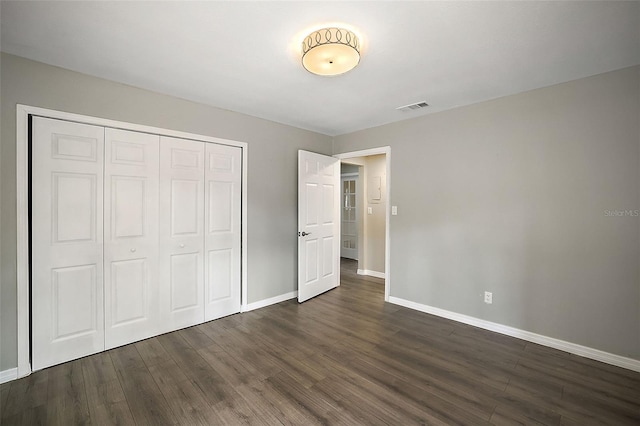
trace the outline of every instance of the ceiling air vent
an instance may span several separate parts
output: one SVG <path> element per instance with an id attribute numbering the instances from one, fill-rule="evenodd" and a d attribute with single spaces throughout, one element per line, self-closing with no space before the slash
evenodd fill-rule
<path id="1" fill-rule="evenodd" d="M 419 102 L 395 108 L 400 111 L 406 111 L 415 110 L 427 107 L 430 106 L 424 101 Z"/>

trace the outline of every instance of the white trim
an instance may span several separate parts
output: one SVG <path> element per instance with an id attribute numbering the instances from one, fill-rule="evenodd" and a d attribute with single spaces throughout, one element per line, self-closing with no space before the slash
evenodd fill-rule
<path id="1" fill-rule="evenodd" d="M 28 211 L 29 206 L 28 193 L 28 116 L 32 115 L 139 132 L 214 143 L 242 148 L 242 201 L 241 214 L 242 218 L 241 231 L 242 235 L 241 246 L 242 278 L 241 289 L 242 295 L 240 311 L 246 310 L 247 304 L 247 264 L 248 242 L 247 232 L 248 226 L 247 202 L 248 174 L 248 144 L 246 143 L 191 133 L 106 119 L 18 104 L 16 108 L 17 115 L 16 128 L 16 160 L 17 218 L 17 316 L 18 361 L 17 374 L 19 378 L 31 374 L 31 368 L 29 358 L 30 347 L 29 336 L 29 320 L 30 316 L 29 299 Z"/>
<path id="2" fill-rule="evenodd" d="M 247 234 L 248 214 L 248 146 L 245 142 L 242 151 L 242 184 L 241 189 L 242 193 L 241 198 L 241 279 L 241 305 L 240 312 L 245 312 L 248 302 L 248 248 L 248 232 Z"/>
<path id="3" fill-rule="evenodd" d="M 250 311 L 268 306 L 275 304 L 292 299 L 297 298 L 298 294 L 298 291 L 295 291 L 283 294 L 273 297 L 259 301 L 250 303 L 246 307 L 245 312 Z"/>
<path id="4" fill-rule="evenodd" d="M 18 104 L 17 109 L 16 136 L 16 177 L 17 249 L 16 275 L 17 281 L 17 349 L 18 362 L 17 373 L 18 377 L 23 377 L 31 373 L 31 369 L 29 356 L 30 352 L 29 329 L 30 316 L 29 295 L 29 246 L 28 211 L 29 207 L 28 190 L 28 175 L 29 171 L 28 160 L 28 108 Z"/>
<path id="5" fill-rule="evenodd" d="M 346 173 L 341 173 L 341 177 L 359 177 L 359 173 L 357 172 L 350 172 Z"/>
<path id="6" fill-rule="evenodd" d="M 390 146 L 386 146 L 382 147 L 374 148 L 344 153 L 334 154 L 333 157 L 343 160 L 351 158 L 362 157 L 382 154 L 386 154 L 390 152 Z"/>
<path id="7" fill-rule="evenodd" d="M 14 380 L 18 378 L 18 368 L 13 368 L 6 370 L 0 371 L 0 384 L 8 382 Z"/>
<path id="8" fill-rule="evenodd" d="M 386 164 L 386 183 L 387 195 L 386 218 L 385 241 L 385 285 L 384 300 L 389 302 L 391 283 L 391 248 L 390 229 L 391 207 L 391 146 L 385 146 L 383 147 L 374 148 L 346 153 L 334 154 L 333 156 L 341 160 L 345 160 L 351 158 L 383 154 L 385 154 Z"/>
<path id="9" fill-rule="evenodd" d="M 357 269 L 357 274 L 360 275 L 370 276 L 383 279 L 387 279 L 385 273 L 371 270 L 363 269 Z"/>
<path id="10" fill-rule="evenodd" d="M 566 352 L 612 365 L 635 371 L 640 373 L 640 360 L 629 358 L 592 348 L 535 333 L 461 314 L 395 297 L 390 297 L 388 302 L 416 310 L 495 332 L 553 348 Z"/>

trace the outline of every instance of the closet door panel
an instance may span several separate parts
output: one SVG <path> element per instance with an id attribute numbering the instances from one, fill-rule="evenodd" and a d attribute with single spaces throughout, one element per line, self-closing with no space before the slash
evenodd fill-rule
<path id="1" fill-rule="evenodd" d="M 146 277 L 146 272 L 149 268 L 147 259 L 130 259 L 130 260 L 111 261 L 111 279 L 110 283 L 111 287 L 110 296 L 111 303 L 110 310 L 112 327 L 120 327 L 134 322 L 148 320 L 149 318 L 149 307 L 147 306 L 149 297 L 148 279 Z M 136 337 L 132 337 L 133 341 Z"/>
<path id="2" fill-rule="evenodd" d="M 105 131 L 105 225 L 105 342 L 108 349 L 153 336 L 160 332 L 159 292 L 158 287 L 159 248 L 158 229 L 159 175 L 159 136 L 108 128 Z"/>
<path id="3" fill-rule="evenodd" d="M 34 117 L 32 123 L 32 158 L 31 239 L 32 255 L 31 284 L 32 306 L 32 368 L 37 370 L 104 350 L 103 303 L 103 228 L 103 163 L 104 129 L 100 127 L 38 117 Z"/>
<path id="4" fill-rule="evenodd" d="M 204 143 L 195 141 L 166 137 L 161 137 L 160 162 L 160 288 L 160 303 L 163 319 L 164 331 L 170 331 L 204 322 Z"/>
<path id="5" fill-rule="evenodd" d="M 170 256 L 170 270 L 171 274 L 170 301 L 169 311 L 173 316 L 188 309 L 196 311 L 202 311 L 202 297 L 200 293 L 203 289 L 201 284 L 202 278 L 202 264 L 201 253 L 197 252 L 196 253 L 174 254 Z M 198 315 L 194 315 L 193 320 L 187 322 L 189 325 L 204 322 L 199 312 Z"/>
<path id="6" fill-rule="evenodd" d="M 241 230 L 241 204 L 242 152 L 241 148 L 215 144 L 206 144 L 205 181 L 205 205 L 206 225 L 205 246 L 206 256 L 205 275 L 207 280 L 205 290 L 205 321 L 211 320 L 239 312 L 241 303 L 241 258 L 240 254 Z"/>

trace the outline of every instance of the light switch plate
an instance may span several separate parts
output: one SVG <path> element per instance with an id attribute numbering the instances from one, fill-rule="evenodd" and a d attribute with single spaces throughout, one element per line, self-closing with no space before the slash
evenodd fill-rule
<path id="1" fill-rule="evenodd" d="M 393 215 L 397 215 L 398 213 L 397 206 L 392 206 L 391 213 Z"/>
<path id="2" fill-rule="evenodd" d="M 370 215 L 374 214 L 373 213 L 372 207 L 367 207 L 367 213 Z"/>

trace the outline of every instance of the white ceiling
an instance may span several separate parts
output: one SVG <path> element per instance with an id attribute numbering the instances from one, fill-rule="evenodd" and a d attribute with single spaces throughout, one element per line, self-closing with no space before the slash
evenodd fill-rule
<path id="1" fill-rule="evenodd" d="M 5 52 L 107 79 L 331 135 L 337 135 L 630 66 L 640 64 L 640 2 L 306 2 L 119 2 L 1 1 L 1 48 Z M 329 23 L 346 23 L 363 35 L 363 54 L 359 67 L 339 77 L 319 77 L 306 72 L 300 64 L 299 43 L 306 30 Z M 395 111 L 396 107 L 423 100 L 430 104 L 429 108 L 408 112 Z"/>

